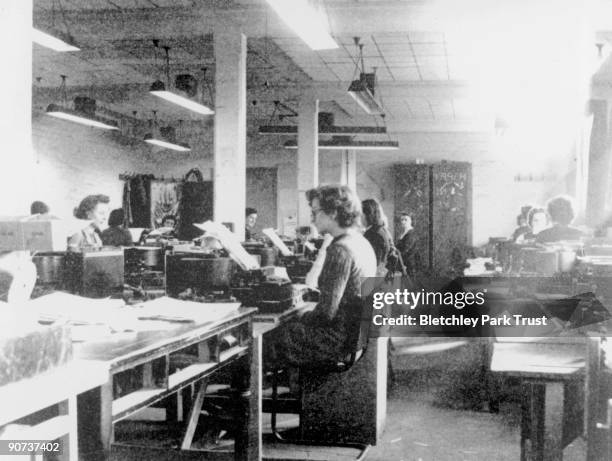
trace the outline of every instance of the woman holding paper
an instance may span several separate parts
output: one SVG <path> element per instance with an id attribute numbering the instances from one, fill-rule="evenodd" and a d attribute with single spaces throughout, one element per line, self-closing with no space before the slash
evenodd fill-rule
<path id="1" fill-rule="evenodd" d="M 296 366 L 337 359 L 342 353 L 347 334 L 348 310 L 361 305 L 361 285 L 363 277 L 374 277 L 376 272 L 376 259 L 372 247 L 359 231 L 358 227 L 361 217 L 361 208 L 359 199 L 347 186 L 331 185 L 311 189 L 306 193 L 311 209 L 311 220 L 321 234 L 329 233 L 332 237 L 318 281 L 320 292 L 320 300 L 314 310 L 304 315 L 298 320 L 289 323 L 266 343 L 266 356 L 277 365 L 289 365 Z"/>

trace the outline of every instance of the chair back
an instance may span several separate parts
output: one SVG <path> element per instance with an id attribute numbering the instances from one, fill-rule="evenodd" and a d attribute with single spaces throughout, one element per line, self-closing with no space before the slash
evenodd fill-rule
<path id="1" fill-rule="evenodd" d="M 350 302 L 350 308 L 346 309 L 347 313 L 347 337 L 344 347 L 344 351 L 347 357 L 342 362 L 345 368 L 349 368 L 364 354 L 367 348 L 372 320 L 372 313 L 373 307 L 371 299 L 367 298 L 356 298 Z"/>

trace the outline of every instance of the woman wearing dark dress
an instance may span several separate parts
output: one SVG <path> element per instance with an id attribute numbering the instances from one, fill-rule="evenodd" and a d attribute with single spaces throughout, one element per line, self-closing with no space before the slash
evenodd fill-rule
<path id="1" fill-rule="evenodd" d="M 396 244 L 396 248 L 399 250 L 408 275 L 413 276 L 417 273 L 420 264 L 420 260 L 417 248 L 417 240 L 410 215 L 406 213 L 402 213 L 400 217 L 401 230 L 401 234 Z"/>
<path id="2" fill-rule="evenodd" d="M 108 222 L 109 227 L 102 232 L 101 235 L 103 245 L 108 246 L 133 246 L 133 240 L 130 232 L 123 226 L 124 220 L 124 211 L 120 208 L 111 211 Z"/>
<path id="3" fill-rule="evenodd" d="M 377 269 L 376 276 L 384 276 L 387 272 L 387 260 L 392 244 L 392 240 L 386 226 L 386 218 L 379 202 L 374 199 L 367 199 L 362 202 L 362 207 L 364 222 L 366 229 L 364 236 L 372 246 L 376 257 Z"/>
<path id="4" fill-rule="evenodd" d="M 563 196 L 559 196 L 549 201 L 547 205 L 547 211 L 552 222 L 552 226 L 539 232 L 536 236 L 536 242 L 541 243 L 556 242 L 566 240 L 579 240 L 583 235 L 582 231 L 576 228 L 569 226 L 574 218 L 574 212 L 571 200 Z"/>
<path id="5" fill-rule="evenodd" d="M 347 325 L 349 310 L 361 308 L 361 285 L 363 277 L 374 277 L 376 270 L 376 259 L 371 246 L 357 229 L 361 216 L 360 202 L 348 186 L 330 185 L 309 190 L 306 194 L 311 208 L 311 220 L 321 234 L 329 233 L 333 238 L 326 251 L 326 256 L 318 281 L 320 299 L 314 310 L 303 315 L 300 319 L 288 323 L 266 342 L 266 358 L 278 366 L 289 365 L 297 366 L 338 360 L 342 355 L 347 335 Z"/>

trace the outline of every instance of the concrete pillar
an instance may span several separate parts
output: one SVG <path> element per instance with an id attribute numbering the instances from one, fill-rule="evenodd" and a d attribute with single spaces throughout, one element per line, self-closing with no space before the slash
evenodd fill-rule
<path id="1" fill-rule="evenodd" d="M 318 172 L 319 168 L 318 155 L 318 100 L 311 92 L 306 92 L 302 97 L 299 103 L 298 128 L 297 180 L 298 186 L 298 226 L 305 226 L 310 224 L 310 209 L 304 193 L 314 187 L 318 186 L 319 182 Z"/>
<path id="2" fill-rule="evenodd" d="M 592 227 L 600 226 L 606 219 L 612 204 L 607 203 L 608 191 L 611 185 L 610 174 L 612 163 L 612 152 L 610 138 L 610 104 L 604 100 L 592 100 L 590 105 L 593 116 L 593 123 L 589 150 L 586 224 Z"/>
<path id="3" fill-rule="evenodd" d="M 215 222 L 233 222 L 234 230 L 240 239 L 244 239 L 246 195 L 246 59 L 247 53 L 246 36 L 236 29 L 221 27 L 214 30 L 215 74 L 215 113 L 214 136 L 214 203 L 213 210 Z"/>
<path id="4" fill-rule="evenodd" d="M 0 181 L 0 215 L 29 214 L 29 205 L 36 193 L 32 144 L 31 109 L 32 87 L 32 0 L 2 0 L 0 4 L 0 43 L 4 43 L 2 61 L 4 71 L 0 73 L 0 86 L 4 89 L 3 102 L 0 106 L 0 134 L 2 138 Z"/>
<path id="5" fill-rule="evenodd" d="M 356 152 L 353 150 L 342 150 L 341 165 L 341 174 L 340 183 L 349 186 L 355 193 L 357 190 L 357 161 Z"/>

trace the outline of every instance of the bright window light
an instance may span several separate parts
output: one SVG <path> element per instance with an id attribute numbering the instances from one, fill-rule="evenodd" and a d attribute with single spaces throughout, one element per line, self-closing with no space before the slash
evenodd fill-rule
<path id="1" fill-rule="evenodd" d="M 267 0 L 268 4 L 272 7 L 285 23 L 313 50 L 334 49 L 338 48 L 338 45 L 329 33 L 326 27 L 326 22 L 323 16 L 309 4 L 308 0 Z"/>
<path id="2" fill-rule="evenodd" d="M 181 152 L 187 152 L 191 150 L 190 148 L 158 139 L 150 138 L 152 139 L 147 139 L 144 141 L 150 144 L 169 149 Z"/>
<path id="3" fill-rule="evenodd" d="M 195 112 L 204 115 L 210 115 L 214 114 L 214 111 L 207 107 L 203 105 L 184 97 L 168 91 L 150 91 L 150 93 L 155 95 L 161 98 Z"/>
<path id="4" fill-rule="evenodd" d="M 37 29 L 33 29 L 32 40 L 36 43 L 40 45 L 51 49 L 60 52 L 79 51 L 79 48 L 65 41 L 48 34 Z"/>

